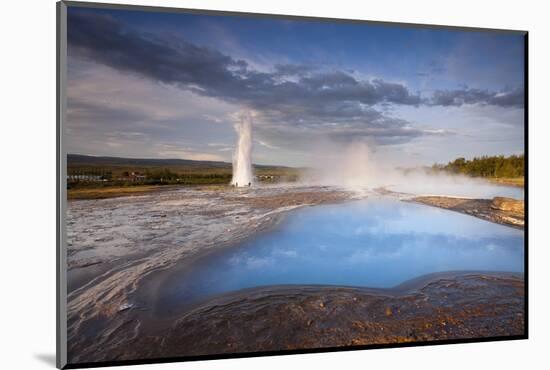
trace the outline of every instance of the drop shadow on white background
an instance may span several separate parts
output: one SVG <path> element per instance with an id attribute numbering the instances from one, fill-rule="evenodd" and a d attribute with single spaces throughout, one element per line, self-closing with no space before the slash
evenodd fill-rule
<path id="1" fill-rule="evenodd" d="M 56 365 L 56 357 L 55 353 L 43 353 L 39 354 L 34 354 L 34 358 L 38 360 L 44 364 L 53 367 L 57 366 Z"/>

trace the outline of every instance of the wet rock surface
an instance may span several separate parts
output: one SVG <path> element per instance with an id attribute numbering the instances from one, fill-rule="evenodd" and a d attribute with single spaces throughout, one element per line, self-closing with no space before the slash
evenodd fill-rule
<path id="1" fill-rule="evenodd" d="M 164 270 L 191 263 L 198 256 L 232 246 L 275 225 L 288 211 L 304 206 L 340 202 L 364 196 L 334 188 L 295 186 L 234 189 L 179 189 L 129 197 L 69 202 L 67 217 L 68 300 L 67 305 L 69 363 L 76 363 L 254 351 L 343 346 L 523 334 L 523 280 L 521 276 L 477 274 L 459 277 L 451 276 L 417 284 L 413 288 L 390 290 L 310 286 L 264 287 L 221 296 L 170 318 L 154 317 L 149 300 L 141 299 L 145 280 Z M 491 200 L 482 201 L 484 212 L 511 212 L 491 207 Z M 455 200 L 444 208 L 456 210 L 466 205 Z"/>
<path id="2" fill-rule="evenodd" d="M 459 212 L 493 222 L 524 229 L 524 201 L 501 197 L 496 197 L 492 199 L 471 199 L 454 197 L 436 196 L 422 196 L 420 197 L 413 197 L 408 201 L 434 206 Z"/>
<path id="3" fill-rule="evenodd" d="M 142 331 L 143 318 L 137 319 L 135 311 L 149 309 L 146 303 L 139 307 L 134 307 L 132 302 L 140 289 L 142 280 L 152 274 L 192 260 L 195 256 L 224 248 L 238 243 L 255 234 L 267 230 L 277 223 L 285 212 L 300 207 L 351 199 L 354 194 L 333 188 L 289 186 L 285 187 L 260 187 L 239 189 L 227 188 L 184 188 L 175 190 L 154 192 L 144 195 L 96 200 L 82 200 L 69 202 L 67 213 L 68 310 L 68 328 L 69 358 L 74 361 L 87 362 L 96 360 L 96 352 L 125 342 L 124 338 L 136 336 Z"/>
<path id="4" fill-rule="evenodd" d="M 491 208 L 498 210 L 514 213 L 520 215 L 524 215 L 524 201 L 516 200 L 511 198 L 501 197 L 494 197 L 491 203 Z"/>
<path id="5" fill-rule="evenodd" d="M 116 347 L 106 348 L 95 356 L 97 361 L 103 358 L 128 359 L 284 350 L 392 343 L 522 335 L 524 331 L 524 283 L 522 275 L 500 274 L 461 274 L 456 275 L 443 274 L 414 282 L 392 289 L 378 290 L 374 289 L 318 286 L 288 286 L 257 288 L 217 297 L 186 313 L 156 333 L 141 333 Z"/>

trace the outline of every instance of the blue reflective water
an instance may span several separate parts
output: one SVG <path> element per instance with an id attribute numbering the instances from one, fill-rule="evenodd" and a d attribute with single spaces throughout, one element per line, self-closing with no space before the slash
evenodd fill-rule
<path id="1" fill-rule="evenodd" d="M 369 199 L 367 200 L 335 205 L 319 206 L 301 209 L 288 215 L 285 220 L 272 231 L 257 237 L 236 248 L 201 260 L 183 275 L 177 275 L 165 283 L 161 299 L 172 301 L 189 302 L 209 295 L 263 285 L 290 284 L 325 284 L 378 287 L 392 287 L 405 281 L 428 273 L 455 270 L 479 270 L 523 272 L 523 231 L 484 221 L 470 216 L 426 206 L 385 199 Z"/>

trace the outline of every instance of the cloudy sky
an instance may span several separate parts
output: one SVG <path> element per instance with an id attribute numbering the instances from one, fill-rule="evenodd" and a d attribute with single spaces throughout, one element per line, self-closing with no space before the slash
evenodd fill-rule
<path id="1" fill-rule="evenodd" d="M 366 143 L 375 155 L 395 165 L 423 165 L 446 161 L 462 156 L 523 153 L 524 52 L 523 37 L 517 34 L 411 28 L 382 25 L 144 12 L 68 8 L 67 148 L 69 153 L 144 158 L 173 158 L 231 161 L 236 135 L 233 126 L 241 110 L 253 111 L 254 163 L 312 166 L 322 158 L 323 151 L 339 150 L 357 142 Z"/>

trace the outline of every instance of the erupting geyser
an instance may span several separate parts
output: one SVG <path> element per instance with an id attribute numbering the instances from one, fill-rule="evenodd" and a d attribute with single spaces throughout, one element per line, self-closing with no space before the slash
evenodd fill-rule
<path id="1" fill-rule="evenodd" d="M 238 121 L 234 126 L 238 134 L 238 141 L 233 160 L 233 174 L 231 183 L 233 186 L 240 187 L 251 186 L 253 182 L 253 177 L 251 157 L 252 143 L 251 123 L 252 119 L 252 114 L 248 112 L 241 113 Z"/>

